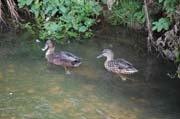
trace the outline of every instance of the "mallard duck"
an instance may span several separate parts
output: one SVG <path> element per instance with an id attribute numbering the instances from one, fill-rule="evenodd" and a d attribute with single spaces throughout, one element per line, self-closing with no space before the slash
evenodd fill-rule
<path id="1" fill-rule="evenodd" d="M 47 40 L 46 44 L 45 45 L 43 49 L 42 47 L 42 51 L 46 51 L 45 56 L 45 57 L 47 61 L 47 62 L 57 65 L 63 66 L 66 72 L 66 74 L 70 74 L 69 70 L 66 68 L 71 67 L 79 67 L 81 63 L 81 62 L 80 58 L 76 56 L 69 52 L 64 51 L 58 52 L 60 53 L 55 53 L 55 41 L 53 40 Z"/>
<path id="2" fill-rule="evenodd" d="M 138 70 L 129 62 L 123 59 L 114 59 L 114 53 L 109 49 L 104 49 L 100 55 L 98 56 L 97 57 L 97 58 L 106 57 L 106 60 L 104 64 L 105 69 L 106 69 L 111 72 L 118 74 L 123 80 L 127 80 L 126 79 L 125 75 L 132 74 L 138 72 Z"/>

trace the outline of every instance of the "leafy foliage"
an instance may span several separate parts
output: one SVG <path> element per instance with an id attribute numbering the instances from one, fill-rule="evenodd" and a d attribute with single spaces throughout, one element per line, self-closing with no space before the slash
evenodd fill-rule
<path id="1" fill-rule="evenodd" d="M 174 14 L 176 10 L 176 5 L 178 4 L 178 0 L 159 0 L 159 3 L 163 4 L 162 5 L 163 10 L 165 10 L 167 14 L 168 17 L 172 17 Z"/>
<path id="2" fill-rule="evenodd" d="M 110 18 L 109 20 L 110 20 L 113 25 L 123 24 L 130 27 L 133 27 L 136 22 L 142 25 L 143 24 L 145 23 L 145 17 L 143 9 L 143 4 L 137 1 L 133 0 L 118 0 L 117 4 L 114 7 L 114 12 Z"/>
<path id="3" fill-rule="evenodd" d="M 153 26 L 152 29 L 153 31 L 157 30 L 157 32 L 159 32 L 163 30 L 168 30 L 170 26 L 170 20 L 167 18 L 160 18 L 162 19 L 157 20 L 159 21 L 153 22 Z"/>
<path id="4" fill-rule="evenodd" d="M 157 21 L 154 21 L 153 24 L 152 30 L 155 31 L 159 32 L 163 30 L 169 30 L 171 23 L 173 23 L 174 19 L 173 20 L 176 11 L 176 7 L 178 3 L 178 0 L 159 0 L 160 5 L 161 3 L 162 9 L 162 13 L 163 11 L 165 15 L 167 15 L 161 18 Z"/>
<path id="5" fill-rule="evenodd" d="M 116 3 L 113 8 L 113 13 L 109 18 L 110 23 L 114 25 L 120 25 L 122 24 L 129 27 L 135 27 L 133 26 L 137 23 L 142 26 L 143 25 L 145 24 L 145 18 L 143 5 L 145 4 L 141 1 L 137 0 L 116 0 Z M 158 4 L 158 7 L 160 8 L 155 9 L 156 11 L 152 11 L 155 10 L 149 6 L 150 8 L 150 20 L 154 21 L 153 22 L 152 26 L 153 25 L 152 29 L 153 31 L 157 31 L 159 32 L 163 30 L 168 30 L 172 24 L 174 19 L 174 15 L 176 11 L 176 8 L 178 4 L 180 1 L 176 0 L 159 0 L 157 1 L 153 1 L 155 2 L 151 4 Z M 159 13 L 162 13 L 162 16 L 157 20 L 154 19 L 158 17 L 156 16 L 152 16 L 155 15 Z M 152 13 L 151 12 L 151 11 L 156 13 L 156 14 Z"/>
<path id="6" fill-rule="evenodd" d="M 102 8 L 100 7 L 99 3 L 94 0 L 85 0 L 87 1 L 81 0 L 31 0 L 18 0 L 18 6 L 21 8 L 28 7 L 30 11 L 35 17 L 35 24 L 33 23 L 28 23 L 26 24 L 26 28 L 30 28 L 34 33 L 38 34 L 41 39 L 49 38 L 60 39 L 63 41 L 62 39 L 71 38 L 78 38 L 82 37 L 86 38 L 92 36 L 92 33 L 91 28 L 96 22 L 95 16 L 99 15 Z M 32 26 L 34 27 L 28 27 L 30 26 L 28 25 Z"/>

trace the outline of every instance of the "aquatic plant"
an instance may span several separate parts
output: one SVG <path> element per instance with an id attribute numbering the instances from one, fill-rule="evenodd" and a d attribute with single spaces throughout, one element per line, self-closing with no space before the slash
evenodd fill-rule
<path id="1" fill-rule="evenodd" d="M 101 7 L 99 3 L 94 0 L 85 0 L 87 1 L 81 0 L 41 0 L 43 1 L 37 0 L 36 1 L 30 0 L 18 0 L 18 4 L 19 8 L 23 8 L 28 7 L 30 13 L 34 15 L 34 18 L 35 22 L 30 22 L 23 24 L 23 26 L 36 34 L 41 38 L 39 39 L 52 38 L 58 40 L 62 42 L 66 41 L 67 39 L 72 38 L 80 39 L 81 37 L 85 38 L 89 37 L 93 35 L 92 32 L 91 28 L 96 22 L 96 16 L 100 15 Z"/>

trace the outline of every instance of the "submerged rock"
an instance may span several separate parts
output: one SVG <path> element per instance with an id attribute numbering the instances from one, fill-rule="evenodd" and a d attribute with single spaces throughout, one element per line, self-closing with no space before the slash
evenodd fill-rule
<path id="1" fill-rule="evenodd" d="M 96 109 L 96 112 L 101 115 L 105 114 L 99 109 Z"/>
<path id="2" fill-rule="evenodd" d="M 107 116 L 107 117 L 102 118 L 104 119 L 113 119 L 111 117 Z"/>
<path id="3" fill-rule="evenodd" d="M 80 119 L 88 119 L 84 116 L 81 116 Z"/>
<path id="4" fill-rule="evenodd" d="M 80 102 L 80 100 L 75 98 L 70 98 L 69 101 L 75 105 L 78 105 Z"/>

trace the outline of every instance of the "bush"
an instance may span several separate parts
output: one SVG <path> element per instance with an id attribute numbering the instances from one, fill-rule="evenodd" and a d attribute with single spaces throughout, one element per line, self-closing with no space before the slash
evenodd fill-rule
<path id="1" fill-rule="evenodd" d="M 96 19 L 94 18 L 99 15 L 102 8 L 101 7 L 97 1 L 93 0 L 40 0 L 35 0 L 37 1 L 31 0 L 18 0 L 18 4 L 19 8 L 21 8 L 28 7 L 30 12 L 34 15 L 35 21 L 35 23 L 28 23 L 21 25 L 26 28 L 27 28 L 38 35 L 40 39 L 51 38 L 62 41 L 66 41 L 67 38 L 82 38 L 80 37 L 87 38 L 93 35 L 92 34 L 91 27 L 96 23 Z"/>
<path id="2" fill-rule="evenodd" d="M 134 0 L 118 0 L 114 5 L 113 10 L 113 14 L 109 18 L 110 23 L 114 25 L 122 25 L 122 24 L 129 27 L 135 27 L 133 26 L 137 23 L 143 25 L 145 22 L 145 17 L 143 7 L 142 8 L 143 4 L 142 3 Z"/>

